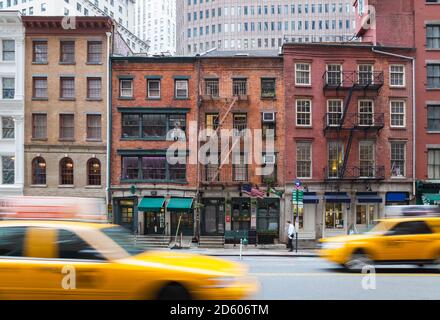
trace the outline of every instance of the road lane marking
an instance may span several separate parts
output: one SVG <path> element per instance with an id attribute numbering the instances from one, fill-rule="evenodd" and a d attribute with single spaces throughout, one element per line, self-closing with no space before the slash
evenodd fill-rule
<path id="1" fill-rule="evenodd" d="M 331 273 L 250 273 L 250 275 L 260 277 L 293 277 L 302 276 L 306 277 L 311 276 L 344 276 L 348 277 L 353 276 L 365 276 L 365 274 L 359 273 L 336 273 Z M 375 276 L 380 276 L 385 277 L 389 276 L 392 277 L 440 277 L 440 274 L 426 274 L 404 273 L 376 273 Z"/>

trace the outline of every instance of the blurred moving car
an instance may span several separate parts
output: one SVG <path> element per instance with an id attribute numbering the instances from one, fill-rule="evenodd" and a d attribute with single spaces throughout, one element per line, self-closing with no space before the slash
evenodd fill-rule
<path id="1" fill-rule="evenodd" d="M 258 287 L 255 280 L 248 277 L 246 268 L 240 264 L 210 257 L 173 252 L 145 251 L 134 246 L 132 235 L 120 226 L 100 223 L 68 221 L 26 220 L 0 220 L 0 299 L 162 299 L 166 300 L 181 299 L 237 299 L 248 298 L 256 292 Z"/>
<path id="2" fill-rule="evenodd" d="M 415 216 L 413 217 L 404 215 L 397 218 L 391 218 L 379 220 L 377 224 L 369 231 L 362 234 L 324 238 L 320 240 L 321 244 L 320 256 L 330 261 L 341 265 L 350 270 L 361 270 L 365 265 L 384 264 L 414 264 L 419 265 L 432 264 L 440 270 L 440 217 L 427 216 Z"/>

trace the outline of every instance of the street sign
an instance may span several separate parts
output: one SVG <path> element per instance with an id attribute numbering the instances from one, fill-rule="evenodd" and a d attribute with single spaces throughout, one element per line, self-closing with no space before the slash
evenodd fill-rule
<path id="1" fill-rule="evenodd" d="M 298 190 L 301 186 L 301 181 L 297 179 L 295 182 L 295 186 Z"/>
<path id="2" fill-rule="evenodd" d="M 299 190 L 292 192 L 292 199 L 294 202 L 298 202 L 302 203 L 303 202 L 304 192 L 305 191 Z"/>

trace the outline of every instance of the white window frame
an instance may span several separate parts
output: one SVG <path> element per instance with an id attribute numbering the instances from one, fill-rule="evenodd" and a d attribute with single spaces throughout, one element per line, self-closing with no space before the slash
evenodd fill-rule
<path id="1" fill-rule="evenodd" d="M 297 178 L 305 180 L 311 180 L 313 177 L 313 149 L 312 142 L 304 141 L 299 141 L 297 142 L 296 151 L 296 155 L 295 153 L 296 160 L 299 160 L 298 159 L 298 145 L 303 145 L 308 144 L 309 148 L 310 156 L 310 167 L 309 176 L 307 177 L 303 177 L 298 175 L 298 161 L 297 161 L 296 162 L 296 172 Z"/>
<path id="2" fill-rule="evenodd" d="M 9 63 L 13 64 L 16 62 L 17 48 L 16 42 L 15 39 L 11 38 L 2 38 L 0 42 L 0 61 L 3 63 Z M 3 60 L 3 42 L 8 40 L 10 41 L 14 41 L 14 59 L 12 60 Z"/>
<path id="3" fill-rule="evenodd" d="M 406 102 L 405 100 L 393 99 L 394 100 L 390 100 L 390 127 L 393 128 L 406 128 Z M 397 114 L 395 113 L 393 113 L 392 106 L 392 104 L 395 102 L 403 103 L 403 125 L 393 125 L 392 120 L 393 114 Z M 402 113 L 398 113 L 399 115 Z"/>
<path id="4" fill-rule="evenodd" d="M 363 66 L 371 66 L 371 84 L 374 84 L 374 64 L 370 63 L 360 63 L 357 65 L 358 75 L 358 80 L 357 78 L 359 85 L 360 83 L 360 67 Z"/>
<path id="5" fill-rule="evenodd" d="M 2 74 L 4 75 L 0 75 L 0 100 L 10 101 L 16 99 L 17 88 L 16 85 L 16 78 L 14 74 Z M 11 99 L 4 99 L 3 96 L 3 79 L 14 79 L 14 97 Z"/>
<path id="6" fill-rule="evenodd" d="M 375 173 L 376 165 L 376 146 L 374 142 L 375 141 L 364 140 L 360 140 L 359 143 L 358 154 L 359 168 L 361 168 L 361 161 L 367 161 L 370 159 L 361 159 L 361 147 L 363 146 L 367 146 L 372 148 L 372 157 L 373 167 L 372 165 L 373 174 Z M 360 175 L 360 178 L 369 178 L 370 176 L 364 176 Z M 374 175 L 372 176 L 373 178 L 374 176 Z"/>
<path id="7" fill-rule="evenodd" d="M 344 84 L 343 83 L 343 65 L 340 63 L 330 63 L 326 64 L 326 84 L 329 84 L 329 80 L 328 76 L 329 72 L 329 66 L 339 66 L 340 68 L 340 72 L 339 70 L 340 76 L 340 85 Z M 334 72 L 336 71 L 331 71 Z M 332 85 L 334 85 L 333 83 Z"/>
<path id="8" fill-rule="evenodd" d="M 358 117 L 359 121 L 358 125 L 361 126 L 366 126 L 366 127 L 370 126 L 374 126 L 374 115 L 375 105 L 374 100 L 368 99 L 359 99 L 358 102 Z M 366 101 L 371 102 L 372 109 L 371 113 L 372 117 L 372 121 L 371 124 L 360 124 L 360 118 L 361 114 L 369 114 L 364 112 L 362 113 L 360 112 L 361 106 L 361 102 L 363 102 Z"/>
<path id="9" fill-rule="evenodd" d="M 123 98 L 132 98 L 133 96 L 133 79 L 120 79 L 120 97 Z M 127 96 L 129 95 L 123 95 L 123 91 L 122 84 L 124 81 L 129 81 L 131 83 L 131 87 L 130 92 L 131 90 L 131 95 Z M 124 89 L 127 90 L 129 89 Z"/>
<path id="10" fill-rule="evenodd" d="M 406 86 L 406 69 L 404 64 L 391 64 L 389 67 L 389 86 L 393 88 L 402 88 Z M 403 84 L 399 85 L 393 85 L 391 82 L 392 77 L 391 76 L 393 72 L 392 71 L 392 67 L 402 67 L 403 69 Z"/>
<path id="11" fill-rule="evenodd" d="M 312 127 L 312 100 L 310 99 L 296 99 L 295 104 L 295 116 L 296 126 L 299 127 Z M 308 101 L 310 105 L 310 109 L 309 113 L 310 115 L 309 120 L 310 118 L 310 123 L 308 124 L 299 124 L 298 121 L 298 103 L 304 101 Z M 304 113 L 305 115 L 305 111 L 300 113 Z"/>
<path id="12" fill-rule="evenodd" d="M 161 80 L 159 79 L 147 79 L 147 98 L 150 99 L 160 99 L 161 97 Z M 150 92 L 150 83 L 152 82 L 158 82 L 159 86 L 159 94 L 156 96 L 152 96 Z"/>
<path id="13" fill-rule="evenodd" d="M 295 63 L 295 85 L 298 86 L 311 86 L 312 81 L 311 76 L 311 70 L 312 68 L 310 63 L 303 63 L 297 62 L 299 63 Z M 298 78 L 297 71 L 306 72 L 306 70 L 298 70 L 298 66 L 300 65 L 307 65 L 308 67 L 308 75 L 309 73 L 308 79 L 308 83 L 298 83 Z"/>
<path id="14" fill-rule="evenodd" d="M 329 119 L 330 121 L 329 115 L 330 113 L 334 113 L 335 112 L 330 112 L 329 106 L 330 108 L 330 102 L 333 101 L 338 101 L 342 104 L 340 106 L 341 108 L 341 119 L 343 116 L 344 111 L 343 108 L 343 100 L 341 99 L 328 99 L 327 102 L 327 125 L 332 127 L 336 126 L 340 126 L 336 124 L 330 124 Z"/>
<path id="15" fill-rule="evenodd" d="M 188 99 L 189 97 L 189 81 L 186 79 L 176 79 L 175 82 L 175 98 L 180 99 Z M 178 87 L 178 83 L 185 83 L 186 85 L 186 93 L 185 97 L 180 97 L 177 95 Z M 184 89 L 179 89 L 182 90 Z"/>
<path id="16" fill-rule="evenodd" d="M 399 143 L 404 145 L 404 165 L 403 169 L 404 171 L 402 175 L 401 176 L 397 176 L 393 175 L 393 171 L 391 166 L 391 178 L 394 179 L 405 179 L 407 174 L 407 142 L 405 141 L 391 141 L 390 144 L 390 165 L 393 160 L 391 156 L 392 154 L 392 144 L 395 143 Z"/>

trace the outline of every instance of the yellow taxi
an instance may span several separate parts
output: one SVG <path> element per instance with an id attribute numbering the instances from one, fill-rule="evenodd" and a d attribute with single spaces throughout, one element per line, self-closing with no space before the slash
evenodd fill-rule
<path id="1" fill-rule="evenodd" d="M 192 254 L 186 254 L 173 251 L 145 251 L 134 246 L 131 234 L 120 226 L 108 224 L 68 221 L 16 220 L 0 221 L 0 299 L 160 299 L 165 300 L 184 299 L 238 299 L 249 298 L 258 291 L 258 283 L 252 278 L 248 277 L 246 267 L 239 264 L 216 258 Z"/>
<path id="2" fill-rule="evenodd" d="M 365 265 L 382 264 L 414 264 L 418 265 L 433 264 L 440 269 L 440 217 L 400 217 L 379 220 L 375 226 L 368 232 L 361 234 L 325 238 L 320 240 L 321 243 L 320 256 L 330 261 L 338 264 L 352 270 L 361 270 Z"/>

